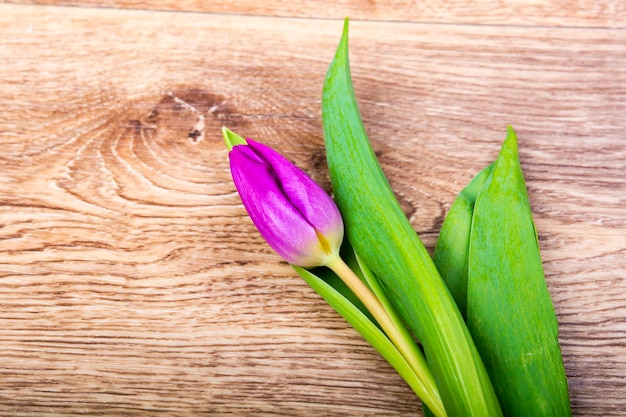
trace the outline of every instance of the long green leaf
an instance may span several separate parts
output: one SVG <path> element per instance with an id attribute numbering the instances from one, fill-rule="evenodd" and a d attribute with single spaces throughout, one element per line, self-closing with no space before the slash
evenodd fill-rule
<path id="1" fill-rule="evenodd" d="M 405 359 L 387 337 L 371 319 L 348 299 L 322 278 L 305 269 L 292 265 L 295 271 L 330 305 L 372 345 L 391 365 L 402 377 L 416 394 L 420 398 L 430 403 L 437 399 L 431 399 L 431 395 Z"/>
<path id="2" fill-rule="evenodd" d="M 474 205 L 479 192 L 487 180 L 492 170 L 493 165 L 489 165 L 478 174 L 459 194 L 450 208 L 446 216 L 439 235 L 433 256 L 433 260 L 452 295 L 462 315 L 466 318 L 467 306 L 468 262 L 471 228 Z"/>
<path id="3" fill-rule="evenodd" d="M 360 258 L 355 254 L 359 270 L 364 280 L 383 306 L 402 335 L 406 345 L 410 348 L 410 355 L 404 355 L 407 361 L 416 374 L 425 385 L 430 397 L 422 398 L 424 405 L 424 409 L 427 410 L 429 405 L 438 415 L 445 414 L 439 393 L 436 387 L 436 383 L 422 352 L 415 343 L 412 336 L 396 311 L 388 297 L 384 291 L 379 281 Z M 433 400 L 437 399 L 437 403 L 432 403 L 431 396 Z"/>
<path id="4" fill-rule="evenodd" d="M 343 36 L 327 74 L 322 96 L 322 114 L 329 170 L 336 200 L 343 215 L 347 233 L 357 252 L 378 278 L 403 319 L 423 345 L 426 357 L 434 375 L 448 415 L 461 417 L 476 416 L 500 416 L 501 412 L 485 369 L 457 307 L 426 250 L 403 213 L 374 155 L 363 126 L 353 90 L 348 57 L 348 23 L 346 19 Z"/>
<path id="5" fill-rule="evenodd" d="M 506 416 L 571 416 L 567 383 L 558 342 L 558 328 L 556 315 L 545 281 L 540 253 L 523 175 L 519 161 L 515 131 L 509 126 L 507 136 L 490 176 L 478 194 L 473 213 L 469 251 L 467 322 L 494 385 Z"/>

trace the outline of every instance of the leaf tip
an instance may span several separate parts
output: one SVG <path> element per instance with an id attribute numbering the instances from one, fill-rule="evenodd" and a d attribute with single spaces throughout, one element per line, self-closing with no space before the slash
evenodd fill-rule
<path id="1" fill-rule="evenodd" d="M 226 127 L 222 125 L 222 136 L 227 147 L 229 151 L 235 146 L 240 144 L 244 144 L 246 143 L 244 139 Z"/>
<path id="2" fill-rule="evenodd" d="M 347 17 L 344 20 L 344 24 L 341 38 L 337 49 L 338 54 L 340 50 L 343 51 L 347 51 L 348 46 L 349 30 L 349 23 L 350 19 L 351 18 Z"/>
<path id="3" fill-rule="evenodd" d="M 508 124 L 510 125 L 507 125 L 507 136 L 515 136 L 516 134 L 516 133 L 512 125 Z"/>

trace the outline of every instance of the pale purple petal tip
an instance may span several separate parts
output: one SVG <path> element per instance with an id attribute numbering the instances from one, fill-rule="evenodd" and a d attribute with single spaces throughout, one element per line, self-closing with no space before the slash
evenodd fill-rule
<path id="1" fill-rule="evenodd" d="M 310 223 L 324 235 L 341 233 L 340 240 L 343 236 L 343 222 L 338 208 L 327 193 L 305 173 L 286 158 L 266 145 L 248 139 L 247 142 L 252 149 L 270 165 L 289 201 L 297 208 Z"/>

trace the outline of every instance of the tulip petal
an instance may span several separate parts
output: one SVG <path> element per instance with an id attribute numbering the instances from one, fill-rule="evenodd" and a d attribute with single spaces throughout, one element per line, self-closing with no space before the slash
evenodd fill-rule
<path id="1" fill-rule="evenodd" d="M 248 212 L 251 219 L 261 234 L 274 250 L 287 261 L 293 264 L 305 267 L 321 265 L 324 261 L 327 255 L 321 247 L 314 228 L 292 204 L 281 188 L 274 173 L 273 166 L 269 165 L 250 146 L 236 145 L 230 153 L 231 169 L 234 183 Z"/>
<path id="2" fill-rule="evenodd" d="M 289 196 L 289 200 L 315 228 L 320 231 L 323 236 L 331 241 L 331 246 L 340 245 L 343 238 L 343 222 L 339 210 L 328 194 L 303 171 L 286 158 L 266 145 L 247 139 L 248 144 L 272 169 L 285 195 Z"/>

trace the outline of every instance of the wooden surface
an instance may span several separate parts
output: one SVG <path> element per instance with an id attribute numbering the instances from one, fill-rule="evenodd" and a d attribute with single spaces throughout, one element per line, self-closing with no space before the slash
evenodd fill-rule
<path id="1" fill-rule="evenodd" d="M 421 416 L 419 402 L 393 370 L 264 243 L 250 222 L 233 188 L 219 128 L 223 125 L 276 147 L 328 188 L 320 115 L 321 84 L 337 43 L 346 11 L 363 20 L 352 21 L 350 47 L 355 88 L 367 130 L 385 171 L 415 229 L 432 250 L 445 213 L 458 192 L 478 170 L 496 157 L 508 123 L 515 125 L 549 285 L 560 323 L 560 338 L 576 416 L 626 416 L 626 62 L 626 34 L 623 2 L 518 2 L 515 7 L 496 1 L 434 3 L 418 10 L 408 2 L 339 2 L 334 10 L 330 3 L 295 1 L 281 9 L 278 2 L 206 2 L 95 2 L 67 1 L 76 7 L 0 3 L 0 415 L 96 415 Z M 182 13 L 157 9 L 175 9 L 203 12 Z"/>
<path id="2" fill-rule="evenodd" d="M 377 20 L 448 24 L 453 23 L 507 25 L 540 25 L 615 28 L 626 28 L 626 2 L 615 1 L 578 0 L 572 3 L 562 0 L 523 0 L 519 1 L 487 0 L 474 1 L 460 0 L 435 0 L 425 1 L 403 0 L 302 0 L 294 1 L 272 0 L 257 1 L 251 0 L 233 0 L 226 2 L 222 0 L 153 0 L 148 3 L 141 0 L 18 0 L 17 3 L 26 3 L 81 6 L 94 6 L 120 8 L 183 11 L 288 17 L 337 19 L 337 17 L 349 16 L 354 19 L 367 20 Z"/>

